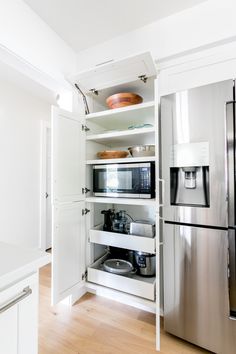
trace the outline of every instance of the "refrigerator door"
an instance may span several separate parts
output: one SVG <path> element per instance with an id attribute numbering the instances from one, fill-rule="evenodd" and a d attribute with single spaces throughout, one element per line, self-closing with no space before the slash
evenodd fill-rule
<path id="1" fill-rule="evenodd" d="M 228 227 L 227 173 L 226 164 L 226 133 L 225 129 L 226 113 L 225 105 L 227 101 L 232 101 L 233 97 L 233 80 L 230 80 L 222 82 L 204 86 L 161 97 L 161 125 L 162 147 L 162 165 L 161 174 L 166 183 L 163 215 L 165 220 L 196 225 L 204 225 L 224 227 Z M 185 182 L 183 189 L 187 197 L 191 193 L 196 196 L 196 203 L 185 205 L 183 200 L 177 206 L 172 202 L 171 189 L 182 187 L 180 185 L 171 183 L 171 172 L 173 176 L 180 175 Z M 193 178 L 201 176 L 201 165 L 205 170 L 205 174 L 209 188 L 201 187 L 207 191 L 206 195 L 201 197 L 195 193 L 200 184 Z M 176 166 L 183 166 L 178 173 Z M 184 197 L 181 189 L 179 196 Z"/>
<path id="2" fill-rule="evenodd" d="M 231 318 L 236 320 L 236 231 L 233 229 L 229 229 L 229 237 L 228 235 L 229 243 L 229 255 L 228 259 L 229 265 L 228 263 L 229 271 L 229 296 L 230 316 Z"/>
<path id="3" fill-rule="evenodd" d="M 216 353 L 232 354 L 236 347 L 236 321 L 229 319 L 228 282 L 228 262 L 227 258 L 228 242 L 228 232 L 224 230 L 175 225 L 164 223 L 164 330 Z"/>

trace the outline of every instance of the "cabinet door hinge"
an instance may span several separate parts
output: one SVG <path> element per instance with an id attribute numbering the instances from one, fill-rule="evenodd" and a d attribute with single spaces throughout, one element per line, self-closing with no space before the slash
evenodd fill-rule
<path id="1" fill-rule="evenodd" d="M 87 278 L 87 270 L 86 272 L 82 274 L 82 280 L 86 280 Z"/>
<path id="2" fill-rule="evenodd" d="M 86 132 L 90 130 L 86 125 L 82 125 L 82 131 L 85 131 Z"/>
<path id="3" fill-rule="evenodd" d="M 90 212 L 90 210 L 86 208 L 84 209 L 82 209 L 82 216 L 83 216 Z"/>
<path id="4" fill-rule="evenodd" d="M 91 190 L 86 187 L 83 188 L 82 189 L 82 194 L 85 194 L 89 192 Z"/>
<path id="5" fill-rule="evenodd" d="M 99 93 L 97 92 L 99 91 L 94 88 L 90 89 L 89 91 L 98 96 Z"/>
<path id="6" fill-rule="evenodd" d="M 146 75 L 142 75 L 138 76 L 139 79 L 145 83 L 146 83 L 148 78 L 147 77 Z"/>

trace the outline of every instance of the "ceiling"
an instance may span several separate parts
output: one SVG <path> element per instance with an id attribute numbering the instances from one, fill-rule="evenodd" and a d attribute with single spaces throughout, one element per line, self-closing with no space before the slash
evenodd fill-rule
<path id="1" fill-rule="evenodd" d="M 196 5 L 207 0 L 120 0 L 116 2 L 109 0 L 23 0 L 76 52 L 98 44 L 148 24 L 155 21 Z"/>

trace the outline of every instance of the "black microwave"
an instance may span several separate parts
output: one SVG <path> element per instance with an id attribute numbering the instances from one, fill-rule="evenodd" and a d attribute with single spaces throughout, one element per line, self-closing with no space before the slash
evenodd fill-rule
<path id="1" fill-rule="evenodd" d="M 143 163 L 126 163 L 102 165 L 93 165 L 93 192 L 95 196 L 117 197 L 136 198 L 155 198 L 155 162 L 147 162 Z"/>

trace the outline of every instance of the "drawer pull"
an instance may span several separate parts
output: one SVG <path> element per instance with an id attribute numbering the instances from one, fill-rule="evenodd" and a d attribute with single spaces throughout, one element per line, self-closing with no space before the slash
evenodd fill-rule
<path id="1" fill-rule="evenodd" d="M 21 294 L 17 297 L 8 303 L 1 307 L 0 308 L 0 314 L 6 311 L 12 307 L 16 304 L 21 301 L 25 298 L 32 294 L 32 290 L 29 286 L 25 288 L 24 288 Z"/>

